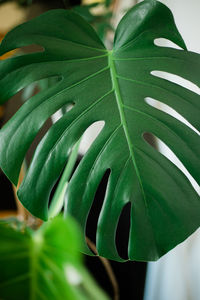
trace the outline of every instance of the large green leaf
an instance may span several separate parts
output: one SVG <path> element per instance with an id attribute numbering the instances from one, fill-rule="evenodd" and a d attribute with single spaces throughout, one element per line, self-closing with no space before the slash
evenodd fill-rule
<path id="1" fill-rule="evenodd" d="M 175 165 L 148 144 L 143 137 L 144 132 L 152 133 L 168 145 L 195 179 L 199 183 L 199 137 L 197 133 L 173 117 L 151 106 L 144 101 L 147 96 L 169 105 L 191 123 L 195 128 L 199 129 L 199 110 L 200 106 L 199 95 L 179 85 L 153 75 L 151 71 L 162 71 L 181 76 L 197 85 L 200 83 L 200 55 L 185 50 L 185 45 L 175 25 L 173 17 L 169 9 L 158 1 L 146 0 L 136 6 L 127 13 L 120 23 L 116 31 L 113 50 L 106 50 L 104 46 L 92 28 L 81 17 L 70 11 L 59 10 L 51 11 L 12 30 L 3 41 L 0 48 L 0 55 L 15 48 L 33 44 L 41 45 L 45 51 L 12 58 L 0 63 L 0 98 L 2 103 L 31 82 L 56 75 L 61 79 L 50 88 L 29 99 L 0 132 L 0 165 L 12 182 L 17 183 L 20 168 L 26 153 L 38 132 L 49 116 L 66 104 L 74 104 L 73 108 L 51 127 L 38 146 L 27 174 L 18 192 L 19 197 L 24 206 L 35 215 L 45 220 L 48 218 L 48 203 L 51 190 L 67 161 L 73 146 L 89 126 L 97 121 L 103 120 L 105 124 L 103 129 L 84 157 L 68 185 L 66 199 L 66 213 L 74 216 L 85 230 L 88 215 L 98 186 L 106 170 L 110 170 L 106 194 L 97 225 L 96 243 L 99 254 L 108 258 L 120 260 L 115 243 L 116 229 L 121 212 L 127 203 L 131 203 L 131 222 L 128 251 L 130 259 L 141 260 L 155 260 L 189 236 L 199 225 L 200 206 L 199 197 L 186 177 Z M 177 44 L 182 50 L 157 46 L 153 43 L 156 38 L 165 38 Z M 90 253 L 86 245 L 85 252 Z"/>
<path id="2" fill-rule="evenodd" d="M 34 232 L 20 223 L 17 229 L 11 227 L 15 224 L 2 222 L 0 224 L 0 262 L 1 266 L 0 279 L 0 298 L 4 300 L 27 299 L 47 300 L 52 299 L 61 300 L 65 299 L 72 300 L 83 300 L 98 299 L 104 300 L 108 299 L 93 281 L 87 271 L 84 269 L 78 248 L 80 247 L 80 233 L 75 223 L 69 218 L 65 220 L 59 216 L 55 219 L 42 226 L 39 230 Z"/>

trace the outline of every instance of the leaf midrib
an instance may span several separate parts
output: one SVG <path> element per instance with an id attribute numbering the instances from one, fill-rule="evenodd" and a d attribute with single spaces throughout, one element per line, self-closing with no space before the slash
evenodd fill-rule
<path id="1" fill-rule="evenodd" d="M 115 95 L 116 101 L 118 108 L 120 116 L 121 122 L 125 135 L 130 154 L 131 159 L 140 185 L 143 198 L 146 205 L 146 198 L 143 186 L 138 167 L 136 162 L 135 155 L 133 149 L 133 145 L 131 141 L 125 116 L 124 110 L 124 106 L 122 98 L 118 81 L 118 77 L 115 65 L 115 60 L 113 57 L 113 51 L 108 51 L 108 62 L 110 70 L 110 72 L 113 88 Z"/>

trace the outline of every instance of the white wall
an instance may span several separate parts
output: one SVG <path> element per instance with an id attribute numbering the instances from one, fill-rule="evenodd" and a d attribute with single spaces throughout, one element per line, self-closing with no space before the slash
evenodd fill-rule
<path id="1" fill-rule="evenodd" d="M 162 0 L 159 2 L 161 2 L 168 6 L 172 11 L 174 15 L 177 26 L 183 37 L 189 50 L 197 52 L 200 52 L 200 19 L 199 15 L 200 11 L 200 1 L 198 0 Z"/>
<path id="2" fill-rule="evenodd" d="M 144 300 L 199 300 L 200 298 L 200 230 L 197 230 L 194 234 L 183 243 L 171 251 L 157 262 L 149 264 L 148 269 L 145 294 Z M 199 16 L 200 8 L 200 0 L 160 0 L 171 9 L 174 15 L 177 26 L 184 39 L 189 50 L 200 53 L 200 20 Z"/>

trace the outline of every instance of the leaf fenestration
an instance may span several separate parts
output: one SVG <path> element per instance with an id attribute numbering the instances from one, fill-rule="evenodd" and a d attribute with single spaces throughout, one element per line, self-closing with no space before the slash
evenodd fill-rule
<path id="1" fill-rule="evenodd" d="M 67 162 L 71 149 L 87 128 L 96 121 L 105 121 L 104 128 L 86 153 L 68 186 L 65 211 L 75 217 L 84 230 L 96 190 L 106 170 L 110 170 L 106 194 L 98 222 L 96 238 L 97 249 L 99 254 L 108 258 L 121 260 L 117 252 L 115 241 L 116 229 L 121 212 L 127 203 L 131 202 L 131 221 L 129 243 L 129 258 L 136 260 L 155 260 L 184 240 L 199 227 L 200 204 L 198 195 L 185 175 L 172 163 L 147 143 L 142 136 L 146 132 L 150 132 L 164 142 L 176 155 L 199 184 L 199 135 L 190 128 L 171 116 L 149 105 L 145 100 L 148 96 L 173 108 L 199 130 L 200 125 L 197 113 L 200 109 L 199 95 L 177 84 L 153 75 L 151 71 L 162 71 L 180 76 L 199 86 L 200 82 L 200 55 L 187 50 L 174 22 L 172 14 L 166 6 L 155 0 L 145 0 L 130 10 L 121 21 L 116 31 L 113 50 L 107 50 L 94 31 L 81 17 L 70 11 L 58 10 L 49 12 L 16 28 L 7 35 L 0 47 L 0 54 L 19 47 L 34 43 L 44 47 L 44 52 L 16 57 L 0 62 L 0 92 L 1 102 L 5 101 L 23 87 L 36 80 L 53 76 L 60 76 L 60 80 L 57 84 L 29 99 L 0 132 L 0 165 L 9 178 L 16 184 L 21 164 L 29 147 L 39 130 L 50 116 L 65 104 L 74 103 L 73 108 L 51 127 L 38 146 L 27 174 L 18 192 L 20 200 L 29 211 L 44 220 L 48 220 L 48 203 L 51 190 Z M 165 38 L 178 45 L 182 50 L 154 45 L 154 39 Z M 91 253 L 85 243 L 85 253 Z"/>

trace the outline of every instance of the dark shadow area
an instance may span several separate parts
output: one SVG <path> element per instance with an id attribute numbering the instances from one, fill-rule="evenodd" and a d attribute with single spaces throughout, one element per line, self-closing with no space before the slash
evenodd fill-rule
<path id="1" fill-rule="evenodd" d="M 146 270 L 146 263 L 140 262 L 134 262 L 128 261 L 124 263 L 114 262 L 116 261 L 110 261 L 119 285 L 120 295 L 120 300 L 126 300 L 130 299 L 137 300 L 142 300 L 143 298 L 145 280 Z M 96 231 L 97 221 L 103 202 L 106 190 L 106 187 L 110 173 L 109 169 L 104 175 L 98 187 L 93 204 L 90 215 L 87 225 L 87 233 L 91 240 L 95 242 L 95 237 Z M 127 247 L 129 234 L 130 222 L 130 204 L 127 204 L 124 208 L 120 217 L 119 222 L 117 229 L 116 240 L 117 248 L 119 253 L 122 257 L 127 258 Z M 94 276 L 96 280 L 99 284 L 112 298 L 113 292 L 111 284 L 106 272 L 101 262 L 98 257 L 85 256 L 85 260 L 86 264 L 90 271 Z"/>
<path id="2" fill-rule="evenodd" d="M 0 211 L 6 210 L 16 210 L 16 206 L 13 192 L 12 185 L 7 178 L 3 173 L 0 169 L 0 172 L 0 207 Z"/>
<path id="3" fill-rule="evenodd" d="M 89 213 L 87 220 L 86 232 L 86 236 L 95 243 L 96 239 L 96 233 L 98 220 L 99 216 L 103 203 L 106 191 L 106 188 L 108 181 L 110 173 L 110 170 L 107 170 L 104 175 L 97 189 L 92 206 Z"/>
<path id="4" fill-rule="evenodd" d="M 122 258 L 127 260 L 128 258 L 128 246 L 130 227 L 130 218 L 131 204 L 129 201 L 124 207 L 122 211 L 119 219 L 117 228 L 116 233 L 116 246 L 119 254 Z"/>

